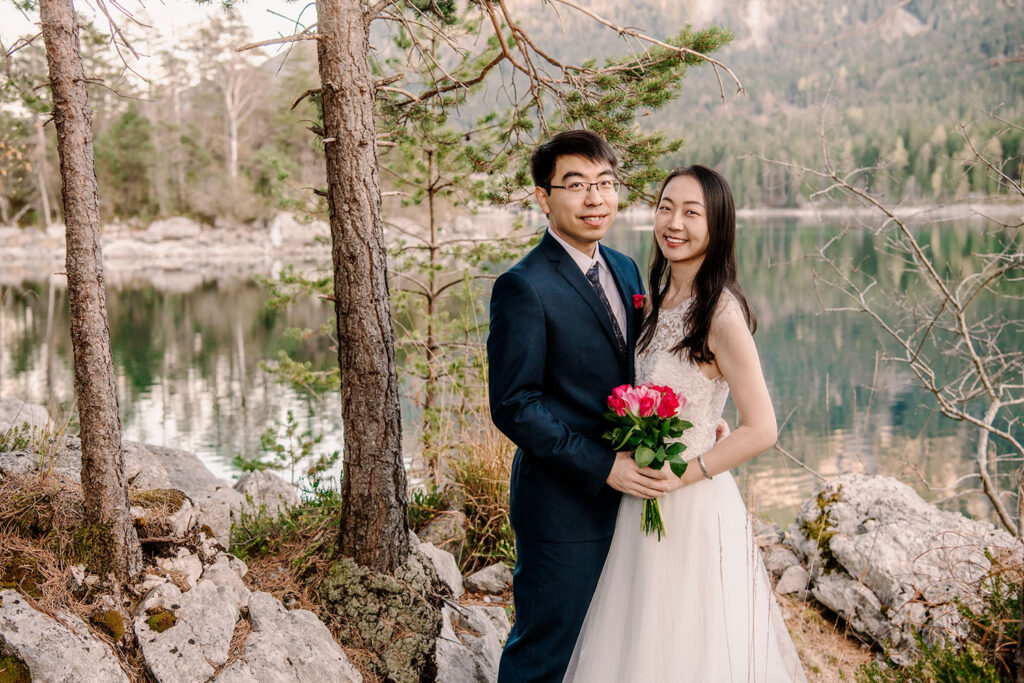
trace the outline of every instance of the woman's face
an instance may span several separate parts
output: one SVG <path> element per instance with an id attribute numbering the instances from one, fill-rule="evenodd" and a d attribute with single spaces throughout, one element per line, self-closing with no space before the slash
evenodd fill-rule
<path id="1" fill-rule="evenodd" d="M 692 263 L 699 266 L 703 259 L 709 244 L 709 234 L 706 208 L 702 188 L 696 178 L 688 175 L 674 177 L 666 186 L 657 206 L 654 221 L 655 238 L 662 253 L 670 263 Z"/>

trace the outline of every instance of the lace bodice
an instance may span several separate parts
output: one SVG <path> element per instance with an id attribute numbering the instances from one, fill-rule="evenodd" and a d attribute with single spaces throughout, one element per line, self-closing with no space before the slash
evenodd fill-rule
<path id="1" fill-rule="evenodd" d="M 688 447 L 682 457 L 689 459 L 706 452 L 714 443 L 716 425 L 722 414 L 728 394 L 728 386 L 723 377 L 708 379 L 698 367 L 682 355 L 670 351 L 683 337 L 684 318 L 692 298 L 672 309 L 660 311 L 657 325 L 651 344 L 636 356 L 636 384 L 650 383 L 668 386 L 685 396 L 687 401 L 678 416 L 692 423 L 693 427 L 684 432 L 681 441 Z"/>

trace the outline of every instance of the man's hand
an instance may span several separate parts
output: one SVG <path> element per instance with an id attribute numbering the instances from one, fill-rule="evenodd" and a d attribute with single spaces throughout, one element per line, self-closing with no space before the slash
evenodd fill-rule
<path id="1" fill-rule="evenodd" d="M 670 467 L 665 467 L 661 470 L 656 470 L 649 468 L 640 468 L 632 458 L 629 452 L 616 452 L 616 459 L 606 481 L 609 486 L 618 491 L 644 499 L 658 498 L 673 489 L 678 487 L 678 479 L 671 471 Z"/>
<path id="2" fill-rule="evenodd" d="M 729 436 L 731 433 L 730 427 L 724 418 L 720 418 L 716 426 L 716 430 L 715 434 L 716 438 L 716 443 Z"/>

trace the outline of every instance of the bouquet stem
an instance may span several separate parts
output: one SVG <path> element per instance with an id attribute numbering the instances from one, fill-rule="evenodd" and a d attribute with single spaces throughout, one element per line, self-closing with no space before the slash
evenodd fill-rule
<path id="1" fill-rule="evenodd" d="M 641 523 L 642 529 L 648 535 L 656 532 L 659 542 L 663 535 L 667 535 L 663 524 L 660 504 L 659 499 L 649 499 L 644 501 Z"/>

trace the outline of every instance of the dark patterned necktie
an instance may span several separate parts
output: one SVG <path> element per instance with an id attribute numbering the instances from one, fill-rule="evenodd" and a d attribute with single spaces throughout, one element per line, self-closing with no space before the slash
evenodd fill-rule
<path id="1" fill-rule="evenodd" d="M 607 312 L 610 320 L 619 352 L 624 354 L 626 350 L 626 344 L 622 332 L 614 315 L 609 301 L 599 279 L 599 265 L 595 262 L 592 266 L 586 273 L 587 277 Z"/>

